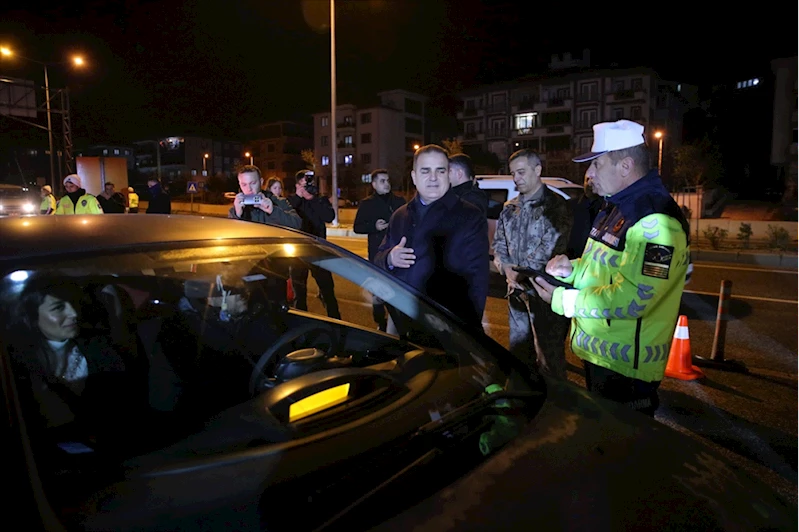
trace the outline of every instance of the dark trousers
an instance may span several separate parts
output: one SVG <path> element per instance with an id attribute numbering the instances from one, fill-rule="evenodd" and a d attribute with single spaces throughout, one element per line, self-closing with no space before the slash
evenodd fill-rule
<path id="1" fill-rule="evenodd" d="M 586 387 L 591 392 L 613 401 L 624 404 L 635 410 L 652 417 L 659 406 L 659 400 L 657 390 L 661 381 L 647 382 L 625 376 L 603 367 L 584 361 Z"/>
<path id="2" fill-rule="evenodd" d="M 329 317 L 337 319 L 341 318 L 334 290 L 334 284 L 332 276 L 330 272 L 315 266 L 309 266 L 308 268 L 302 267 L 292 267 L 292 276 L 296 298 L 296 309 L 307 311 L 307 284 L 309 269 L 317 284 Z"/>
<path id="3" fill-rule="evenodd" d="M 129 213 L 138 213 L 139 209 L 138 207 L 133 207 L 129 208 Z"/>

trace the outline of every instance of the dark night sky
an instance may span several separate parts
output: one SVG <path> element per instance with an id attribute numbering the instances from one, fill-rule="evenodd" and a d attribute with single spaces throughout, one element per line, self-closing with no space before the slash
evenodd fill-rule
<path id="1" fill-rule="evenodd" d="M 329 107 L 329 33 L 311 28 L 319 18 L 327 23 L 327 0 L 148 0 L 86 1 L 52 7 L 52 2 L 27 1 L 24 9 L 0 8 L 0 41 L 31 57 L 48 61 L 62 60 L 72 50 L 83 52 L 92 66 L 81 73 L 55 67 L 51 72 L 51 85 L 68 84 L 72 92 L 74 136 L 93 142 L 123 142 L 146 136 L 176 134 L 234 135 L 237 129 L 260 122 L 306 115 Z M 751 67 L 767 65 L 771 58 L 797 54 L 797 4 L 740 10 L 726 4 L 722 12 L 704 12 L 661 2 L 631 4 L 652 13 L 631 12 L 617 1 L 586 11 L 569 2 L 515 2 L 504 0 L 336 0 L 338 103 L 368 101 L 379 90 L 403 88 L 424 92 L 445 104 L 449 95 L 462 88 L 543 71 L 551 54 L 591 48 L 593 63 L 652 66 L 666 79 L 703 83 L 748 77 Z M 41 68 L 6 60 L 0 61 L 0 74 L 21 77 L 28 74 L 41 82 Z M 0 117 L 0 131 L 9 129 L 8 120 Z"/>

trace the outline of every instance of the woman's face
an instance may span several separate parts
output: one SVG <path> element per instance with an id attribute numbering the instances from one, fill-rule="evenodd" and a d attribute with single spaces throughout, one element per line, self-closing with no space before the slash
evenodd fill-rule
<path id="1" fill-rule="evenodd" d="M 48 294 L 38 309 L 39 315 L 38 325 L 41 332 L 48 340 L 59 341 L 64 341 L 76 337 L 79 331 L 76 310 L 70 303 Z"/>
<path id="2" fill-rule="evenodd" d="M 270 192 L 277 197 L 280 197 L 282 194 L 282 186 L 280 182 L 274 182 L 270 188 Z"/>

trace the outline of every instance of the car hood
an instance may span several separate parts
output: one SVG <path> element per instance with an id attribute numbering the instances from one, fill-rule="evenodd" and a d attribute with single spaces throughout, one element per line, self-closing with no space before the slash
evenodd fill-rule
<path id="1" fill-rule="evenodd" d="M 700 530 L 708 531 L 797 530 L 797 509 L 779 498 L 770 488 L 748 476 L 706 446 L 654 420 L 620 405 L 594 397 L 572 384 L 547 380 L 548 396 L 544 407 L 521 435 L 474 470 L 451 485 L 374 529 L 378 531 L 401 530 L 577 530 Z"/>

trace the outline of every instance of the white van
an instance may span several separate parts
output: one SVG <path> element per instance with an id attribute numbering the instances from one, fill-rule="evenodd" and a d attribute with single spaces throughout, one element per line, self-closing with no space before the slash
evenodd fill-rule
<path id="1" fill-rule="evenodd" d="M 508 175 L 476 175 L 480 189 L 485 191 L 489 198 L 488 207 L 489 256 L 490 268 L 492 272 L 498 273 L 493 261 L 493 241 L 497 220 L 506 202 L 514 198 L 519 194 L 512 177 Z M 565 199 L 576 203 L 584 191 L 582 186 L 564 178 L 558 177 L 542 177 L 541 179 L 548 188 Z"/>

